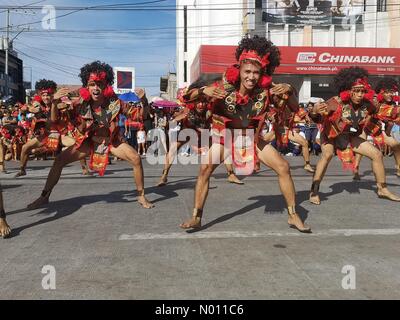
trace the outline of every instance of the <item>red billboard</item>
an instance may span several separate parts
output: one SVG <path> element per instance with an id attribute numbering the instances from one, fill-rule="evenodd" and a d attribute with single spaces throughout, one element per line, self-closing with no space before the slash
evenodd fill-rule
<path id="1" fill-rule="evenodd" d="M 361 48 L 339 47 L 294 47 L 280 46 L 281 54 L 281 65 L 275 71 L 276 74 L 325 75 L 331 75 L 337 73 L 340 69 L 352 66 L 357 66 L 365 68 L 372 75 L 400 75 L 400 49 L 396 48 Z M 221 73 L 225 71 L 226 67 L 236 62 L 234 55 L 236 46 L 217 46 L 203 45 L 200 49 L 198 55 L 194 61 L 191 69 L 192 81 L 196 80 L 201 73 Z"/>

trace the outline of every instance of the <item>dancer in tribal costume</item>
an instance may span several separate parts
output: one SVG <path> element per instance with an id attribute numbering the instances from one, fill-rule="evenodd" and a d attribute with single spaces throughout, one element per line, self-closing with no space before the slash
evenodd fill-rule
<path id="1" fill-rule="evenodd" d="M 289 141 L 302 145 L 302 152 L 305 164 L 304 165 L 304 170 L 313 174 L 314 170 L 310 163 L 310 155 L 308 141 L 300 135 L 298 131 L 300 127 L 300 124 L 305 123 L 308 116 L 308 112 L 303 108 L 299 108 L 298 111 L 294 112 L 288 108 L 284 108 L 286 109 L 279 116 L 280 121 L 276 121 L 276 116 L 274 116 L 280 112 L 273 107 L 271 107 L 267 115 L 268 119 L 272 124 L 272 130 L 266 134 L 263 138 L 265 141 L 270 142 L 276 138 L 277 146 L 279 147 L 288 145 Z M 276 134 L 278 131 L 279 135 Z"/>
<path id="2" fill-rule="evenodd" d="M 399 98 L 398 94 L 399 88 L 397 81 L 393 78 L 387 77 L 378 82 L 375 88 L 377 108 L 377 111 L 375 116 L 370 123 L 371 129 L 375 136 L 374 141 L 378 147 L 382 148 L 385 145 L 389 146 L 392 150 L 395 159 L 396 167 L 396 175 L 400 178 L 400 141 L 396 139 L 392 132 L 393 127 L 400 124 L 400 108 L 398 105 Z M 360 180 L 359 167 L 361 161 L 362 155 L 356 153 L 355 160 L 355 165 L 354 180 Z"/>
<path id="3" fill-rule="evenodd" d="M 216 81 L 221 80 L 221 76 L 207 81 L 201 78 L 186 89 L 183 90 L 179 98 L 179 99 L 184 107 L 184 109 L 175 116 L 173 120 L 177 122 L 182 122 L 182 129 L 191 129 L 196 131 L 198 144 L 190 147 L 201 152 L 209 148 L 209 143 L 205 146 L 201 146 L 201 135 L 202 131 L 209 131 L 211 123 L 211 112 L 210 108 L 211 104 L 208 100 L 200 97 L 195 100 L 190 101 L 190 92 L 207 86 Z M 175 141 L 171 144 L 170 149 L 166 155 L 164 168 L 159 182 L 156 186 L 164 186 L 167 182 L 168 174 L 175 156 L 181 147 L 188 142 L 189 138 L 185 141 Z M 228 175 L 228 179 L 229 183 L 242 184 L 244 183 L 238 179 L 234 172 L 232 164 L 225 163 Z"/>
<path id="4" fill-rule="evenodd" d="M 334 83 L 340 95 L 334 97 L 323 103 L 316 104 L 311 115 L 315 121 L 323 124 L 321 135 L 322 149 L 322 155 L 317 165 L 312 184 L 310 195 L 310 202 L 314 204 L 320 204 L 320 199 L 318 193 L 320 185 L 329 163 L 336 152 L 342 162 L 345 169 L 355 169 L 355 158 L 354 153 L 360 154 L 371 159 L 372 163 L 372 169 L 374 173 L 377 185 L 377 192 L 379 197 L 389 199 L 395 201 L 400 201 L 400 198 L 389 191 L 386 184 L 386 179 L 382 153 L 370 143 L 366 139 L 364 131 L 368 134 L 374 135 L 371 129 L 371 121 L 377 114 L 377 107 L 373 100 L 374 93 L 368 82 L 368 72 L 364 69 L 357 67 L 352 67 L 341 70 L 335 77 Z"/>
<path id="5" fill-rule="evenodd" d="M 5 166 L 6 157 L 7 153 L 13 154 L 12 153 L 12 143 L 14 138 L 15 130 L 16 126 L 11 124 L 7 124 L 3 126 L 2 126 L 0 130 L 0 172 L 7 173 Z M 9 160 L 9 158 L 6 159 Z"/>
<path id="6" fill-rule="evenodd" d="M 6 214 L 4 208 L 3 196 L 1 184 L 0 185 L 0 236 L 4 238 L 6 238 L 10 236 L 11 234 L 11 229 L 7 223 L 6 218 Z"/>
<path id="7" fill-rule="evenodd" d="M 74 102 L 74 112 L 73 121 L 76 125 L 72 135 L 75 140 L 75 145 L 69 147 L 60 153 L 56 158 L 48 176 L 45 187 L 40 197 L 28 206 L 28 209 L 34 209 L 48 203 L 51 192 L 59 179 L 63 168 L 68 164 L 84 158 L 90 155 L 90 168 L 103 175 L 109 160 L 109 153 L 132 164 L 134 178 L 139 196 L 138 201 L 145 209 L 153 206 L 146 198 L 144 194 L 144 181 L 142 163 L 140 157 L 136 151 L 123 140 L 118 127 L 118 116 L 122 113 L 129 116 L 133 108 L 118 99 L 112 89 L 114 78 L 112 67 L 99 61 L 82 66 L 80 75 L 83 86 L 80 90 L 80 98 Z M 137 94 L 144 104 L 148 103 L 143 89 L 138 89 Z"/>
<path id="8" fill-rule="evenodd" d="M 241 41 L 236 51 L 236 57 L 238 64 L 228 68 L 222 81 L 205 89 L 199 89 L 191 93 L 191 99 L 203 95 L 215 100 L 213 104 L 213 144 L 208 152 L 206 164 L 201 164 L 195 190 L 195 198 L 193 214 L 191 218 L 180 225 L 184 229 L 201 227 L 203 209 L 208 193 L 210 176 L 219 164 L 214 162 L 216 158 L 220 162 L 231 156 L 234 164 L 250 175 L 253 171 L 256 152 L 258 159 L 277 173 L 281 191 L 286 201 L 289 217 L 288 221 L 289 226 L 308 233 L 312 230 L 305 225 L 295 210 L 295 190 L 288 162 L 272 146 L 258 137 L 260 133 L 270 104 L 274 104 L 279 109 L 287 105 L 297 112 L 298 104 L 293 88 L 286 84 L 272 84 L 271 75 L 280 62 L 280 53 L 278 48 L 265 38 L 256 36 L 252 37 L 246 36 Z M 241 145 L 237 143 L 238 139 L 233 140 L 229 135 L 233 129 L 239 129 L 239 134 L 243 134 L 243 129 L 250 129 L 254 134 L 253 141 L 249 141 L 250 135 L 238 138 L 246 141 Z M 232 148 L 234 142 L 236 148 Z"/>
<path id="9" fill-rule="evenodd" d="M 53 95 L 56 91 L 57 85 L 54 81 L 43 79 L 36 82 L 35 87 L 37 93 L 32 104 L 29 108 L 29 111 L 34 114 L 31 123 L 31 130 L 28 134 L 28 141 L 22 146 L 21 155 L 21 161 L 20 171 L 15 176 L 15 178 L 26 175 L 26 167 L 31 153 L 37 154 L 57 151 L 58 144 L 55 144 L 55 139 L 54 134 L 50 133 L 49 128 L 49 116 L 52 104 Z"/>

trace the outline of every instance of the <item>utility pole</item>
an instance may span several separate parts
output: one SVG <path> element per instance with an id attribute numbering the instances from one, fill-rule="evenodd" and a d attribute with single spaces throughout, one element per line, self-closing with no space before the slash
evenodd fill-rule
<path id="1" fill-rule="evenodd" d="M 7 17 L 6 21 L 7 25 L 6 26 L 6 41 L 5 46 L 6 44 L 5 53 L 5 96 L 8 96 L 9 94 L 8 84 L 9 78 L 8 63 L 9 65 L 9 37 L 10 17 L 10 9 L 7 9 Z"/>

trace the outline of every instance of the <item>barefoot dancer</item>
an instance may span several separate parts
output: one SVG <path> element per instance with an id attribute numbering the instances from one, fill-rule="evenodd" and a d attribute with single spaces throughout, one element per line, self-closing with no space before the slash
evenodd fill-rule
<path id="1" fill-rule="evenodd" d="M 236 58 L 239 64 L 228 68 L 222 81 L 217 86 L 213 85 L 207 90 L 198 89 L 192 93 L 192 97 L 205 94 L 216 100 L 213 107 L 213 130 L 225 127 L 230 132 L 237 128 L 241 133 L 243 129 L 256 129 L 255 137 L 253 146 L 260 161 L 277 172 L 280 187 L 287 204 L 289 218 L 288 222 L 290 226 L 295 228 L 302 232 L 310 232 L 310 228 L 305 226 L 295 209 L 295 190 L 288 163 L 272 146 L 258 138 L 262 124 L 264 123 L 270 102 L 278 107 L 283 99 L 282 106 L 286 104 L 295 111 L 299 106 L 292 87 L 285 84 L 272 85 L 271 75 L 280 62 L 280 53 L 278 48 L 265 38 L 256 36 L 252 37 L 246 36 L 240 43 L 236 51 Z M 195 198 L 193 214 L 191 218 L 180 225 L 184 229 L 201 227 L 202 213 L 209 189 L 209 180 L 212 173 L 218 166 L 212 159 L 223 161 L 230 155 L 228 149 L 231 149 L 232 140 L 228 140 L 224 135 L 220 140 L 216 140 L 212 145 L 208 153 L 208 164 L 201 164 L 195 190 Z"/>
<path id="2" fill-rule="evenodd" d="M 131 163 L 138 194 L 138 201 L 145 209 L 153 206 L 146 198 L 144 194 L 144 181 L 142 163 L 139 155 L 133 148 L 123 141 L 118 126 L 118 115 L 122 113 L 129 116 L 132 108 L 125 104 L 116 97 L 111 86 L 115 80 L 112 67 L 99 61 L 82 66 L 80 75 L 83 86 L 80 90 L 80 98 L 74 106 L 75 113 L 74 120 L 77 125 L 74 132 L 75 145 L 67 148 L 58 155 L 48 175 L 45 187 L 40 197 L 28 206 L 28 209 L 34 209 L 48 203 L 50 194 L 60 177 L 63 168 L 68 164 L 84 158 L 90 155 L 90 167 L 103 175 L 107 165 L 109 151 L 115 156 Z M 137 93 L 143 104 L 147 104 L 147 100 L 143 89 L 138 89 Z"/>
<path id="3" fill-rule="evenodd" d="M 37 94 L 34 98 L 34 102 L 29 108 L 30 112 L 34 113 L 34 117 L 32 118 L 31 131 L 29 134 L 30 138 L 23 146 L 21 152 L 21 161 L 20 171 L 15 176 L 15 178 L 26 175 L 26 167 L 31 153 L 37 153 L 35 154 L 51 151 L 56 151 L 57 145 L 53 149 L 54 136 L 49 134 L 49 122 L 48 124 L 50 110 L 52 105 L 53 95 L 56 91 L 57 85 L 54 81 L 43 79 L 36 82 L 35 87 Z"/>
<path id="4" fill-rule="evenodd" d="M 193 101 L 187 101 L 190 100 L 190 92 L 194 89 L 199 89 L 207 86 L 218 80 L 221 80 L 221 76 L 207 81 L 203 77 L 188 87 L 184 95 L 180 99 L 184 106 L 184 110 L 179 113 L 174 119 L 176 122 L 182 121 L 183 124 L 182 129 L 192 129 L 196 131 L 199 143 L 201 143 L 201 131 L 210 129 L 211 120 L 210 113 L 210 102 L 205 99 L 197 99 Z M 170 149 L 166 155 L 163 173 L 157 186 L 162 186 L 167 183 L 169 171 L 175 156 L 179 150 L 188 141 L 177 141 L 172 143 Z M 230 183 L 241 184 L 245 184 L 238 179 L 233 170 L 232 164 L 225 163 L 228 175 L 228 180 Z M 200 150 L 205 146 L 194 146 Z M 211 89 L 204 88 L 204 90 L 209 90 Z"/>
<path id="5" fill-rule="evenodd" d="M 8 237 L 11 233 L 11 229 L 7 223 L 6 218 L 6 214 L 4 208 L 3 197 L 1 183 L 0 185 L 0 236 L 4 238 Z"/>
<path id="6" fill-rule="evenodd" d="M 393 137 L 391 133 L 392 129 L 395 124 L 400 124 L 400 107 L 395 103 L 399 101 L 398 90 L 399 92 L 399 87 L 397 81 L 393 78 L 387 77 L 378 82 L 375 89 L 378 108 L 374 123 L 376 124 L 375 128 L 380 132 L 379 139 L 375 139 L 375 140 L 379 146 L 386 145 L 392 148 L 396 164 L 396 175 L 400 178 L 400 142 Z M 360 180 L 359 171 L 359 166 L 361 161 L 362 155 L 356 153 L 355 160 L 355 171 L 353 179 L 356 180 Z M 384 126 L 384 130 L 381 130 L 383 122 Z"/>
<path id="7" fill-rule="evenodd" d="M 264 138 L 265 141 L 270 142 L 276 138 L 278 146 L 283 145 L 288 145 L 289 140 L 302 146 L 302 152 L 305 164 L 304 165 L 304 170 L 313 174 L 314 170 L 310 163 L 310 155 L 308 141 L 299 134 L 296 126 L 300 123 L 306 122 L 306 118 L 308 117 L 308 112 L 304 109 L 300 109 L 294 113 L 287 109 L 285 109 L 286 114 L 280 116 L 281 121 L 277 121 L 274 119 L 269 119 L 272 123 L 272 130 L 265 135 Z M 273 112 L 270 111 L 269 114 L 272 114 L 275 118 L 275 114 L 279 111 Z M 281 138 L 277 137 L 276 132 L 279 132 Z"/>
<path id="8" fill-rule="evenodd" d="M 338 89 L 339 95 L 334 97 L 323 103 L 315 104 L 312 115 L 315 121 L 323 123 L 323 128 L 321 133 L 322 151 L 322 156 L 318 162 L 314 176 L 310 194 L 310 202 L 314 204 L 320 204 L 320 199 L 318 193 L 320 184 L 328 166 L 336 150 L 338 156 L 341 160 L 345 168 L 349 168 L 354 170 L 354 153 L 360 154 L 366 156 L 372 160 L 372 169 L 374 173 L 377 185 L 377 192 L 379 197 L 386 198 L 395 201 L 400 201 L 400 198 L 389 191 L 387 187 L 382 153 L 375 147 L 365 139 L 365 133 L 363 133 L 368 126 L 369 119 L 375 116 L 377 109 L 373 102 L 373 93 L 367 81 L 368 73 L 366 70 L 358 67 L 351 67 L 339 71 L 334 80 L 335 85 Z"/>
<path id="9" fill-rule="evenodd" d="M 73 146 L 76 142 L 74 136 L 75 124 L 73 118 L 74 114 L 73 105 L 72 101 L 66 96 L 71 91 L 67 88 L 61 88 L 54 96 L 55 102 L 52 107 L 50 116 L 51 122 L 51 126 L 53 130 L 59 133 L 60 137 L 60 143 L 64 150 L 69 147 Z M 83 175 L 92 175 L 88 168 L 85 158 L 80 160 L 81 167 Z"/>

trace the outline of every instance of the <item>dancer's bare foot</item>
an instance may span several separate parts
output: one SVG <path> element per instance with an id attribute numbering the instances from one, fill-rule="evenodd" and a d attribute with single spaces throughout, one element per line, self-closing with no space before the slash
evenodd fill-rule
<path id="1" fill-rule="evenodd" d="M 361 178 L 358 171 L 355 171 L 354 173 L 353 180 L 358 181 L 362 180 L 361 179 Z"/>
<path id="2" fill-rule="evenodd" d="M 22 177 L 20 176 L 25 176 L 26 174 L 26 173 L 25 169 L 23 169 L 21 168 L 19 172 L 15 175 L 15 178 Z"/>
<path id="3" fill-rule="evenodd" d="M 200 228 L 201 226 L 201 218 L 199 217 L 193 217 L 188 220 L 180 224 L 180 227 L 184 229 L 196 228 Z"/>
<path id="4" fill-rule="evenodd" d="M 92 171 L 91 173 L 87 168 L 82 168 L 82 175 L 89 176 L 93 175 Z"/>
<path id="5" fill-rule="evenodd" d="M 320 205 L 321 201 L 320 200 L 319 195 L 312 192 L 310 194 L 309 201 L 313 204 Z"/>
<path id="6" fill-rule="evenodd" d="M 311 233 L 311 228 L 305 225 L 299 216 L 294 210 L 294 207 L 289 207 L 288 210 L 289 217 L 288 219 L 288 223 L 290 227 L 296 229 L 301 232 L 304 233 Z"/>
<path id="7" fill-rule="evenodd" d="M 168 181 L 167 176 L 163 174 L 160 179 L 160 180 L 157 185 L 158 187 L 166 185 L 167 181 Z"/>
<path id="8" fill-rule="evenodd" d="M 378 185 L 378 191 L 377 191 L 379 199 L 380 198 L 382 198 L 394 201 L 400 202 L 400 197 L 397 196 L 389 191 L 387 187 L 379 187 Z"/>
<path id="9" fill-rule="evenodd" d="M 192 229 L 190 228 L 196 229 L 201 227 L 202 211 L 202 209 L 194 209 L 193 212 L 193 214 L 191 218 L 180 224 L 180 227 L 184 229 Z"/>
<path id="10" fill-rule="evenodd" d="M 238 178 L 234 173 L 230 173 L 232 174 L 228 175 L 228 180 L 231 184 L 232 183 L 243 185 L 244 183 L 240 180 Z"/>
<path id="11" fill-rule="evenodd" d="M 11 229 L 7 223 L 5 218 L 0 218 L 0 236 L 4 238 L 5 238 L 9 237 L 11 233 Z"/>
<path id="12" fill-rule="evenodd" d="M 400 166 L 397 166 L 396 176 L 399 177 L 400 177 Z"/>
<path id="13" fill-rule="evenodd" d="M 155 206 L 149 201 L 148 201 L 144 195 L 139 195 L 137 199 L 138 203 L 143 207 L 147 209 L 153 208 Z"/>
<path id="14" fill-rule="evenodd" d="M 5 168 L 3 163 L 1 164 L 0 165 L 0 172 L 7 173 L 6 169 Z"/>
<path id="15" fill-rule="evenodd" d="M 304 166 L 304 170 L 311 173 L 314 173 L 315 171 L 311 165 L 309 164 L 305 164 Z"/>
<path id="16" fill-rule="evenodd" d="M 29 210 L 33 210 L 42 207 L 43 205 L 47 205 L 49 202 L 49 196 L 41 196 L 33 202 L 28 205 L 27 208 Z"/>

